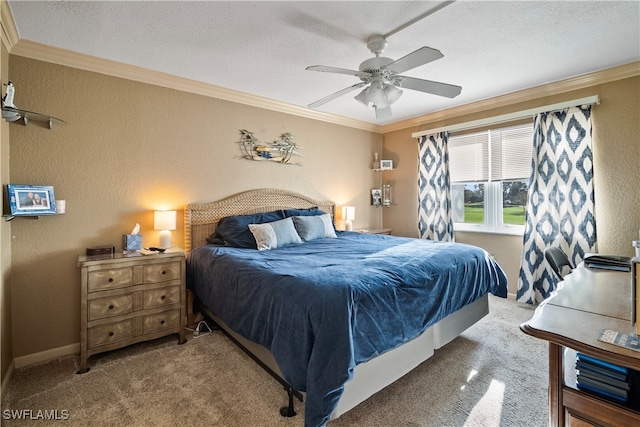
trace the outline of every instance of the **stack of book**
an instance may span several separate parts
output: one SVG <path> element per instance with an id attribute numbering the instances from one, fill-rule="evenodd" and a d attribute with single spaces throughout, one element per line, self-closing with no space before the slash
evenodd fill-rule
<path id="1" fill-rule="evenodd" d="M 587 253 L 584 258 L 584 264 L 588 267 L 592 268 L 605 269 L 628 272 L 631 271 L 631 259 L 630 257 L 615 255 L 607 255 Z"/>
<path id="2" fill-rule="evenodd" d="M 606 362 L 578 352 L 576 361 L 577 377 L 577 388 L 588 391 L 623 403 L 627 403 L 631 392 L 632 370 L 627 368 Z"/>

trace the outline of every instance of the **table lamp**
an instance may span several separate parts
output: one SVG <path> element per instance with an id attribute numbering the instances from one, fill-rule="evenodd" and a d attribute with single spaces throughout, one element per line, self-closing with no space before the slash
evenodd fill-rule
<path id="1" fill-rule="evenodd" d="M 176 211 L 154 211 L 154 230 L 160 230 L 159 247 L 166 249 L 170 248 L 172 246 L 171 239 L 171 230 L 176 230 Z"/>
<path id="2" fill-rule="evenodd" d="M 343 206 L 342 211 L 342 215 L 345 225 L 345 230 L 348 231 L 352 231 L 353 227 L 352 223 L 355 218 L 355 207 L 351 206 Z"/>

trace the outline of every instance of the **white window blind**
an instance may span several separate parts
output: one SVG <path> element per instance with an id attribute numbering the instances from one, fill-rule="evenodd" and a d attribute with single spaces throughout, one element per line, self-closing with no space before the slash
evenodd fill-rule
<path id="1" fill-rule="evenodd" d="M 449 154 L 450 176 L 451 182 L 462 182 L 485 181 L 489 179 L 489 132 L 482 132 L 456 137 L 451 137 L 449 141 Z"/>
<path id="2" fill-rule="evenodd" d="M 533 133 L 532 124 L 520 125 L 458 136 L 452 136 L 449 141 L 450 172 L 451 182 L 456 183 L 487 181 L 498 181 L 522 179 L 528 179 L 531 172 L 532 144 Z"/>
<path id="3" fill-rule="evenodd" d="M 491 176 L 491 180 L 503 180 L 528 179 L 531 173 L 531 165 L 533 145 L 533 125 L 531 124 L 517 126 L 490 131 L 492 148 L 491 154 L 492 165 Z"/>

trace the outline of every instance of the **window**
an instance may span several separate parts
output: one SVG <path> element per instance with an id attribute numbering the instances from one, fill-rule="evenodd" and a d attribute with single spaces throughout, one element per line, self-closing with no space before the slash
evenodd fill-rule
<path id="1" fill-rule="evenodd" d="M 525 215 L 531 168 L 533 137 L 533 124 L 525 124 L 495 129 L 464 135 L 449 137 L 450 172 L 454 229 L 461 231 L 479 231 L 521 235 L 524 231 Z"/>

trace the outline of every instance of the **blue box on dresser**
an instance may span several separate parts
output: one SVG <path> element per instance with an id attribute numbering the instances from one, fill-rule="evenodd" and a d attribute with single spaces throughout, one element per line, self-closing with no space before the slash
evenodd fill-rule
<path id="1" fill-rule="evenodd" d="M 138 234 L 124 234 L 123 237 L 123 249 L 127 251 L 134 251 L 142 249 L 142 235 Z"/>

